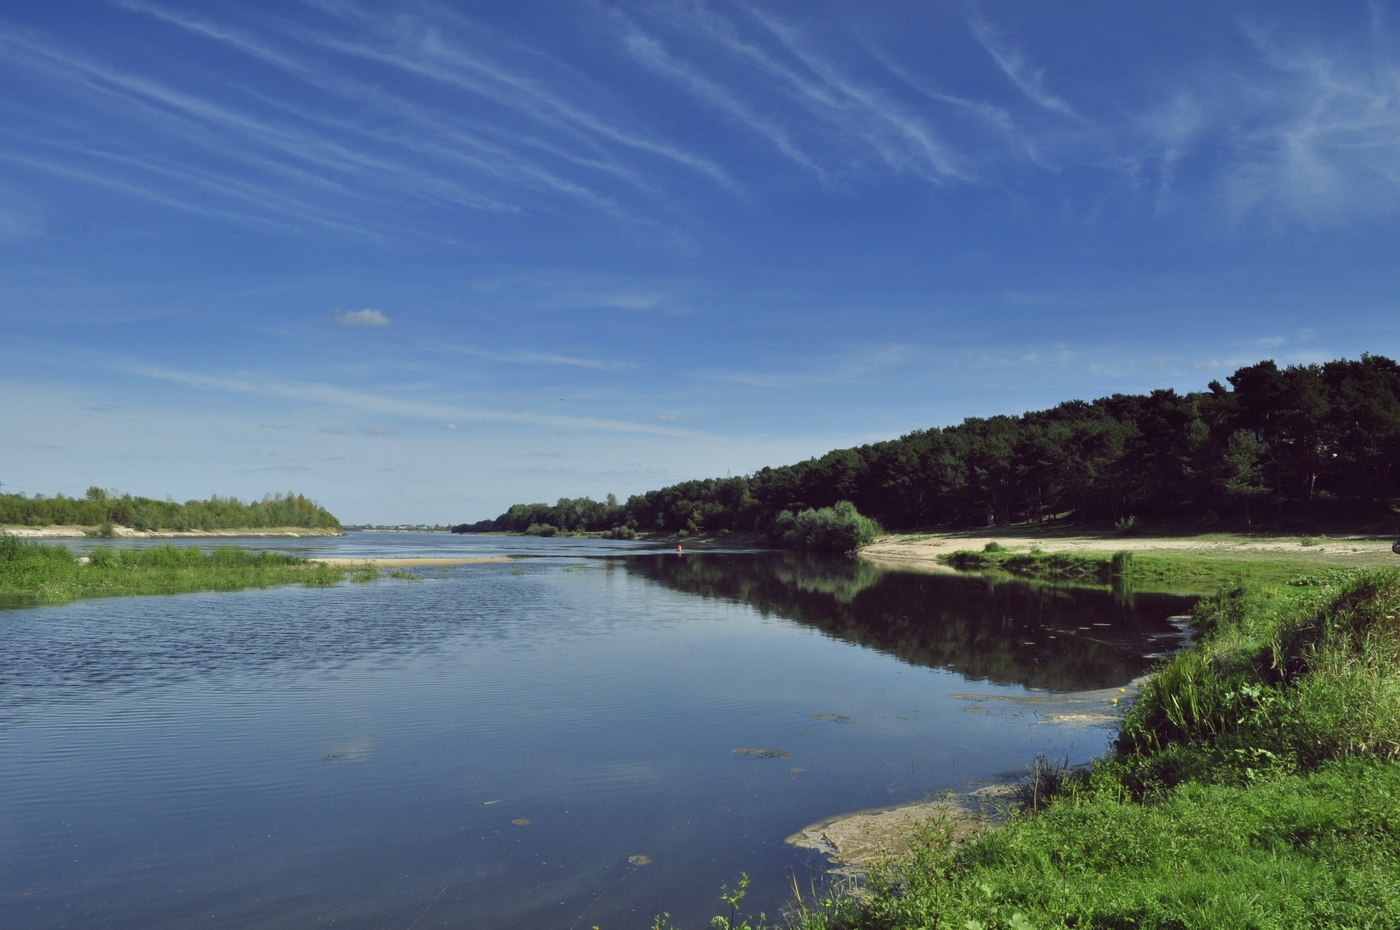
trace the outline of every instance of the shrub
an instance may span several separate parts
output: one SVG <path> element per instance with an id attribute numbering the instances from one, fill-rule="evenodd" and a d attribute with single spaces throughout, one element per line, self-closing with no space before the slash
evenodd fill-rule
<path id="1" fill-rule="evenodd" d="M 770 530 L 770 536 L 782 545 L 792 548 L 818 551 L 849 552 L 871 543 L 881 531 L 878 523 L 860 514 L 850 501 L 840 501 L 832 507 L 816 510 L 809 508 L 795 515 L 788 511 L 781 512 Z"/>

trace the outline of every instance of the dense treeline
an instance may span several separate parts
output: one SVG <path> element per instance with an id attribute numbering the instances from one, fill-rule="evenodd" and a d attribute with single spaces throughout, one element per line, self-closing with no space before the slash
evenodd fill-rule
<path id="1" fill-rule="evenodd" d="M 1074 400 L 1024 415 L 968 419 L 957 425 L 914 432 L 895 440 L 835 451 L 791 466 L 767 468 L 748 476 L 690 481 L 631 497 L 625 504 L 584 499 L 515 506 L 496 519 L 456 528 L 460 531 L 525 531 L 531 524 L 569 530 L 605 530 L 623 525 L 641 531 L 767 531 L 781 513 L 826 508 L 846 500 L 888 529 L 1037 522 L 1059 517 L 1113 521 L 1161 515 L 1249 522 L 1313 516 L 1376 505 L 1381 513 L 1400 492 L 1400 365 L 1382 356 L 1364 355 L 1359 359 L 1279 368 L 1272 360 L 1239 369 L 1222 384 L 1213 380 L 1204 391 L 1181 394 L 1167 388 L 1144 395 L 1119 394 L 1089 402 Z"/>
<path id="2" fill-rule="evenodd" d="M 341 531 L 340 521 L 321 506 L 299 494 L 293 493 L 266 495 L 259 501 L 247 503 L 232 497 L 214 496 L 207 500 L 178 503 L 171 500 L 162 501 L 111 492 L 91 486 L 83 498 L 13 495 L 0 495 L 0 525 L 47 526 L 101 526 L 105 524 L 123 526 L 142 531 L 196 531 L 290 527 Z"/>

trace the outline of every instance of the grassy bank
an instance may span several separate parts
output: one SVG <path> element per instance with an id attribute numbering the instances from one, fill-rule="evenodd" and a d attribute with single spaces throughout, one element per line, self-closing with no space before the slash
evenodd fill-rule
<path id="1" fill-rule="evenodd" d="M 1140 590 L 1162 590 L 1207 594 L 1226 586 L 1251 583 L 1280 584 L 1304 572 L 1356 562 L 1354 558 L 1298 555 L 1242 550 L 1173 552 L 1166 550 L 1079 552 L 1014 551 L 989 542 L 983 550 L 959 550 L 936 557 L 938 562 L 963 571 L 1002 572 L 1019 577 L 1063 583 L 1122 586 Z"/>
<path id="2" fill-rule="evenodd" d="M 178 548 L 170 545 L 121 551 L 100 547 L 80 558 L 65 547 L 32 542 L 8 536 L 0 536 L 0 605 L 19 606 L 62 603 L 83 598 L 240 589 L 294 583 L 325 585 L 341 581 L 356 569 L 314 563 L 288 555 L 262 552 L 256 553 L 237 548 L 221 548 L 205 554 L 196 547 Z"/>
<path id="3" fill-rule="evenodd" d="M 920 833 L 913 859 L 874 870 L 859 896 L 833 892 L 795 904 L 788 926 L 811 930 L 895 930 L 899 928 L 1142 928 L 1395 927 L 1400 910 L 1400 571 L 1323 571 L 1286 585 L 1253 583 L 1201 600 L 1193 617 L 1202 639 L 1166 664 L 1147 684 L 1123 724 L 1115 752 L 1088 772 L 1072 775 L 1052 769 L 1036 794 L 1036 808 L 960 847 L 953 844 L 946 824 L 931 823 Z M 717 928 L 772 926 L 728 907 Z"/>

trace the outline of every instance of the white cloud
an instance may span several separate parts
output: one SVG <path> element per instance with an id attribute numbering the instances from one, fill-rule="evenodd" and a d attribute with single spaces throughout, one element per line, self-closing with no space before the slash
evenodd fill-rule
<path id="1" fill-rule="evenodd" d="M 993 59 L 1007 78 L 1033 102 L 1045 109 L 1073 119 L 1080 119 L 1079 115 L 1064 101 L 1044 87 L 1044 71 L 1030 64 L 1021 50 L 1010 45 L 980 16 L 972 16 L 969 22 L 973 35 Z"/>
<path id="2" fill-rule="evenodd" d="M 334 316 L 335 322 L 348 327 L 380 327 L 389 325 L 391 321 L 387 316 L 378 309 L 367 308 L 359 311 L 343 311 Z"/>

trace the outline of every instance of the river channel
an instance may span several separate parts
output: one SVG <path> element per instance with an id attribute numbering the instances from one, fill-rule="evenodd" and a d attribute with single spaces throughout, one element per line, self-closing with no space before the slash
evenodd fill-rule
<path id="1" fill-rule="evenodd" d="M 511 556 L 511 561 L 411 569 L 409 575 L 329 587 L 110 599 L 0 612 L 0 927 L 51 928 L 510 928 L 642 930 L 663 910 L 681 927 L 707 927 L 723 885 L 751 876 L 750 905 L 776 915 L 796 875 L 804 886 L 827 865 L 817 853 L 784 844 L 784 837 L 826 817 L 1015 777 L 1039 754 L 1080 763 L 1107 750 L 1119 708 L 1106 696 L 1070 723 L 1053 711 L 1077 694 L 1125 686 L 1176 640 L 1190 599 L 1053 588 L 893 570 L 853 560 L 746 551 L 676 551 L 634 543 L 357 532 L 335 540 L 193 540 L 329 556 Z"/>

